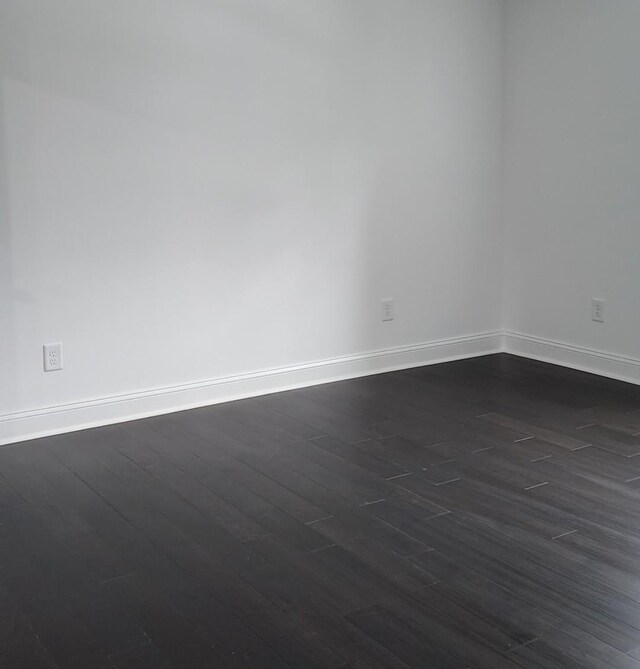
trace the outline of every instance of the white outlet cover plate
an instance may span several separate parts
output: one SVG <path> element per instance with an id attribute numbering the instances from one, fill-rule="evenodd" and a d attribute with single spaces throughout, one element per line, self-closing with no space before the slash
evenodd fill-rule
<path id="1" fill-rule="evenodd" d="M 382 322 L 394 320 L 395 313 L 394 312 L 394 302 L 393 298 L 387 298 L 382 300 L 382 308 L 381 306 Z"/>
<path id="2" fill-rule="evenodd" d="M 600 300 L 595 297 L 591 301 L 591 319 L 597 323 L 604 323 L 604 300 Z"/>
<path id="3" fill-rule="evenodd" d="M 62 343 L 56 343 L 52 344 L 47 344 L 43 346 L 43 356 L 44 370 L 45 372 L 61 370 L 63 368 L 62 347 Z"/>
<path id="4" fill-rule="evenodd" d="M 600 323 L 604 323 L 605 317 L 605 310 L 604 312 L 605 304 L 603 299 L 592 298 L 592 320 Z"/>

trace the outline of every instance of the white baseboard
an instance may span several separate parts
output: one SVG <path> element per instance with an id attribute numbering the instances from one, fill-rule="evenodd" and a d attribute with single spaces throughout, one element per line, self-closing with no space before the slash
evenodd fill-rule
<path id="1" fill-rule="evenodd" d="M 162 414 L 239 399 L 340 380 L 500 352 L 504 339 L 499 331 L 382 350 L 277 369 L 264 370 L 249 374 L 213 379 L 171 387 L 160 388 L 10 414 L 0 415 L 0 445 Z"/>
<path id="2" fill-rule="evenodd" d="M 635 384 L 640 384 L 640 360 L 593 349 L 572 345 L 516 332 L 504 331 L 504 348 L 506 352 L 532 359 L 555 364 Z"/>

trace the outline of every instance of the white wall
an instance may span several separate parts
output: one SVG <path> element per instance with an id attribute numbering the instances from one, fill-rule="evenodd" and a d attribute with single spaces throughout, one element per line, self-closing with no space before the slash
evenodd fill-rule
<path id="1" fill-rule="evenodd" d="M 510 0 L 507 9 L 505 200 L 506 247 L 505 314 L 507 328 L 527 336 L 511 340 L 513 350 L 640 381 L 640 87 L 638 83 L 640 59 L 640 2 L 636 0 Z M 591 322 L 590 305 L 592 296 L 606 299 L 606 324 Z"/>
<path id="2" fill-rule="evenodd" d="M 502 5 L 501 0 L 3 0 L 0 4 L 1 125 L 0 130 L 0 442 L 51 431 L 341 375 L 492 349 L 496 339 L 457 339 L 500 328 L 501 257 Z M 266 376 L 255 386 L 237 384 L 212 392 L 214 380 L 338 358 L 339 362 L 304 376 Z M 43 374 L 41 344 L 63 341 L 65 370 Z M 396 298 L 396 321 L 380 323 L 380 298 Z M 453 339 L 433 353 L 421 344 Z M 358 354 L 389 349 L 384 356 L 351 359 Z M 186 394 L 161 394 L 178 385 Z"/>

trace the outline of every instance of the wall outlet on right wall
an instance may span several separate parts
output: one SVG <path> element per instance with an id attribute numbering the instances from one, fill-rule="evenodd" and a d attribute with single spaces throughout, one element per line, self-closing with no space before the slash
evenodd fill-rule
<path id="1" fill-rule="evenodd" d="M 591 315 L 593 322 L 604 323 L 605 321 L 604 315 L 605 317 L 604 309 L 605 303 L 603 299 L 592 298 Z"/>

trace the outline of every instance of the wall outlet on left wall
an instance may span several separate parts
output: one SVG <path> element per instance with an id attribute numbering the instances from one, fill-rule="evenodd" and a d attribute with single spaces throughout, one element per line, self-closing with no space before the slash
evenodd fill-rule
<path id="1" fill-rule="evenodd" d="M 55 343 L 51 344 L 45 344 L 43 347 L 43 358 L 44 370 L 45 372 L 61 370 L 63 368 L 62 345 L 61 343 Z"/>

